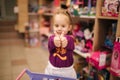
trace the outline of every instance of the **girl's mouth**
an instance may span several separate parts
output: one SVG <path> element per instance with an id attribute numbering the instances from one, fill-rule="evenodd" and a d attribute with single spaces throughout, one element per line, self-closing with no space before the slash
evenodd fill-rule
<path id="1" fill-rule="evenodd" d="M 60 35 L 62 33 L 59 31 L 56 33 Z"/>

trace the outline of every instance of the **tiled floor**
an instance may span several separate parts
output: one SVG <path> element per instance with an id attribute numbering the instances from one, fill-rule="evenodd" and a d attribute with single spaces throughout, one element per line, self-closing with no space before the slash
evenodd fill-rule
<path id="1" fill-rule="evenodd" d="M 41 47 L 33 48 L 28 48 L 23 45 L 25 44 L 21 42 L 20 44 L 17 40 L 12 40 L 12 39 L 10 40 L 0 40 L 0 80 L 15 80 L 18 75 L 23 69 L 27 68 L 31 70 L 33 72 L 37 72 L 44 73 L 44 70 L 47 64 L 48 59 L 48 55 L 49 55 L 47 51 L 46 49 L 45 51 L 45 49 Z M 25 74 L 22 78 L 21 80 L 29 80 L 29 79 L 28 75 Z"/>

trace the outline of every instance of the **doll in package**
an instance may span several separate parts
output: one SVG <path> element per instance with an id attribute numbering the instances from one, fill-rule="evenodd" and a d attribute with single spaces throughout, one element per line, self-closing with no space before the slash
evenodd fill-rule
<path id="1" fill-rule="evenodd" d="M 102 9 L 102 15 L 105 16 L 118 17 L 120 5 L 120 0 L 104 0 L 103 6 Z"/>

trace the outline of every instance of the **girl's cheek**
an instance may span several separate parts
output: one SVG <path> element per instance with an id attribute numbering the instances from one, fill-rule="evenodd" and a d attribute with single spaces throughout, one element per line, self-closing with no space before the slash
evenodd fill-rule
<path id="1" fill-rule="evenodd" d="M 52 29 L 55 31 L 58 29 L 54 28 Z"/>
<path id="2" fill-rule="evenodd" d="M 67 34 L 68 31 L 64 31 L 64 34 Z"/>

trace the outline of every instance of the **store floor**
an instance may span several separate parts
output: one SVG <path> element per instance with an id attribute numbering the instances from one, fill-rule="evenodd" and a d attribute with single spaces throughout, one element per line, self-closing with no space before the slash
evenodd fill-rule
<path id="1" fill-rule="evenodd" d="M 35 48 L 28 48 L 24 46 L 24 44 L 23 40 L 19 39 L 0 39 L 0 80 L 15 80 L 18 75 L 23 69 L 27 68 L 29 69 L 33 72 L 37 72 L 44 73 L 44 70 L 47 64 L 48 58 L 48 53 L 46 49 L 45 51 L 45 49 L 41 47 Z M 22 78 L 21 80 L 29 80 L 29 77 L 25 74 Z"/>

